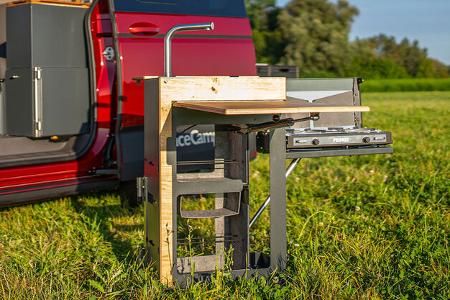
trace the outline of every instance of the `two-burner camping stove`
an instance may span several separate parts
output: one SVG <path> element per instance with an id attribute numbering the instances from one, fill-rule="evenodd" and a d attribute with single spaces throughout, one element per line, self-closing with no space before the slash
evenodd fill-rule
<path id="1" fill-rule="evenodd" d="M 368 107 L 360 106 L 359 79 L 311 80 L 295 80 L 286 82 L 284 78 L 236 77 L 149 77 L 139 79 L 145 90 L 145 177 L 138 179 L 138 193 L 145 203 L 145 225 L 146 245 L 149 255 L 159 272 L 161 281 L 170 285 L 176 282 L 185 285 L 196 280 L 205 280 L 218 270 L 227 268 L 233 276 L 267 275 L 274 271 L 281 271 L 285 268 L 287 260 L 286 219 L 286 179 L 302 158 L 392 153 L 390 133 L 373 129 L 363 129 L 361 112 L 368 111 Z M 252 219 L 249 213 L 249 164 L 255 133 L 259 152 L 270 153 L 270 195 Z M 180 161 L 177 155 L 177 133 L 197 125 L 214 125 L 214 158 L 202 157 L 189 161 Z M 270 253 L 250 253 L 250 228 L 270 205 Z M 200 220 L 201 227 L 212 226 L 213 247 L 199 247 L 199 254 L 182 250 L 182 243 L 202 244 L 204 237 L 194 235 L 205 230 L 201 228 L 186 235 L 179 227 L 192 219 Z M 202 199 L 212 199 L 213 205 L 203 209 L 188 204 Z M 185 137 L 183 142 L 200 142 L 206 136 L 192 134 Z M 211 166 L 206 170 L 193 171 L 196 166 Z M 293 159 L 286 171 L 286 159 Z M 186 169 L 187 165 L 195 167 Z"/>

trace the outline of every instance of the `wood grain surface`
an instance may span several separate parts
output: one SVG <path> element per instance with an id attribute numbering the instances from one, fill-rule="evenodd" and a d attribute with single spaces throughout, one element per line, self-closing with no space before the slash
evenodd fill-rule
<path id="1" fill-rule="evenodd" d="M 366 106 L 331 106 L 327 104 L 319 103 L 310 103 L 303 101 L 287 101 L 274 100 L 270 101 L 188 101 L 178 101 L 173 103 L 173 107 L 177 107 L 225 115 L 250 115 L 273 114 L 284 114 L 307 113 L 334 112 L 365 112 L 370 111 L 370 108 Z"/>

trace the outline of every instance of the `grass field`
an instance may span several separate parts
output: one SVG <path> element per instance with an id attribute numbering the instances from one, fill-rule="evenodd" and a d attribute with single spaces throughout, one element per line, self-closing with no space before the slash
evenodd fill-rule
<path id="1" fill-rule="evenodd" d="M 423 91 L 450 91 L 450 78 L 407 78 L 405 79 L 382 79 L 368 80 L 361 86 L 363 92 L 410 92 L 414 91 L 418 92 Z"/>
<path id="2" fill-rule="evenodd" d="M 143 208 L 132 209 L 122 206 L 116 195 L 106 194 L 83 196 L 33 205 L 0 210 L 0 299 L 49 299 L 112 298 L 135 299 L 198 298 L 205 299 L 232 298 L 237 299 L 330 298 L 425 298 L 450 299 L 449 275 L 450 255 L 449 247 L 450 201 L 450 92 L 422 92 L 417 93 L 374 93 L 365 95 L 365 103 L 371 106 L 373 111 L 365 115 L 365 125 L 393 131 L 395 154 L 391 156 L 377 156 L 305 160 L 288 182 L 288 245 L 289 259 L 287 271 L 267 279 L 231 280 L 226 273 L 218 273 L 209 284 L 195 284 L 187 290 L 175 289 L 169 290 L 158 283 L 151 267 L 143 267 L 136 258 L 143 243 Z M 252 207 L 257 207 L 267 193 L 267 157 L 261 156 L 252 166 Z M 267 240 L 267 214 L 253 229 L 255 248 L 264 248 Z"/>

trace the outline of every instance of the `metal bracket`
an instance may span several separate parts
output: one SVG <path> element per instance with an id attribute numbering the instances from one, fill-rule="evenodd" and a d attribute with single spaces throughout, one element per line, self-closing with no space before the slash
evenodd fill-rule
<path id="1" fill-rule="evenodd" d="M 239 130 L 240 133 L 247 134 L 253 132 L 265 131 L 273 129 L 287 127 L 291 127 L 295 125 L 295 123 L 306 121 L 316 121 L 320 119 L 320 117 L 319 113 L 311 113 L 310 116 L 303 118 L 296 119 L 292 118 L 281 119 L 280 120 L 279 115 L 275 115 L 273 119 L 273 121 L 259 124 L 251 125 L 246 128 L 243 128 Z"/>
<path id="2" fill-rule="evenodd" d="M 155 201 L 152 195 L 149 194 L 149 182 L 148 177 L 138 177 L 136 180 L 137 193 L 137 197 L 138 203 L 146 203 L 144 202 L 154 203 Z"/>

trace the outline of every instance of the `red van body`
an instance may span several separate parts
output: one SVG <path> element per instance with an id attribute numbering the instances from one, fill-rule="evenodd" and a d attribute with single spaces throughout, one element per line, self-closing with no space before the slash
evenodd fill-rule
<path id="1" fill-rule="evenodd" d="M 142 158 L 138 157 L 143 143 L 143 85 L 133 79 L 142 76 L 163 76 L 164 34 L 175 25 L 208 22 L 215 22 L 215 31 L 182 32 L 173 39 L 173 72 L 175 76 L 196 75 L 256 76 L 255 52 L 249 20 L 245 15 L 244 0 L 228 0 L 186 1 L 182 2 L 196 2 L 197 7 L 179 7 L 176 0 L 153 1 L 97 0 L 86 11 L 86 36 L 89 54 L 91 58 L 90 70 L 95 111 L 92 139 L 87 150 L 79 157 L 69 160 L 60 160 L 37 162 L 27 165 L 0 167 L 0 205 L 4 206 L 98 190 L 116 189 L 121 182 L 130 182 L 139 175 Z M 171 6 L 164 6 L 165 2 L 173 2 Z M 227 8 L 220 9 L 221 2 Z"/>

